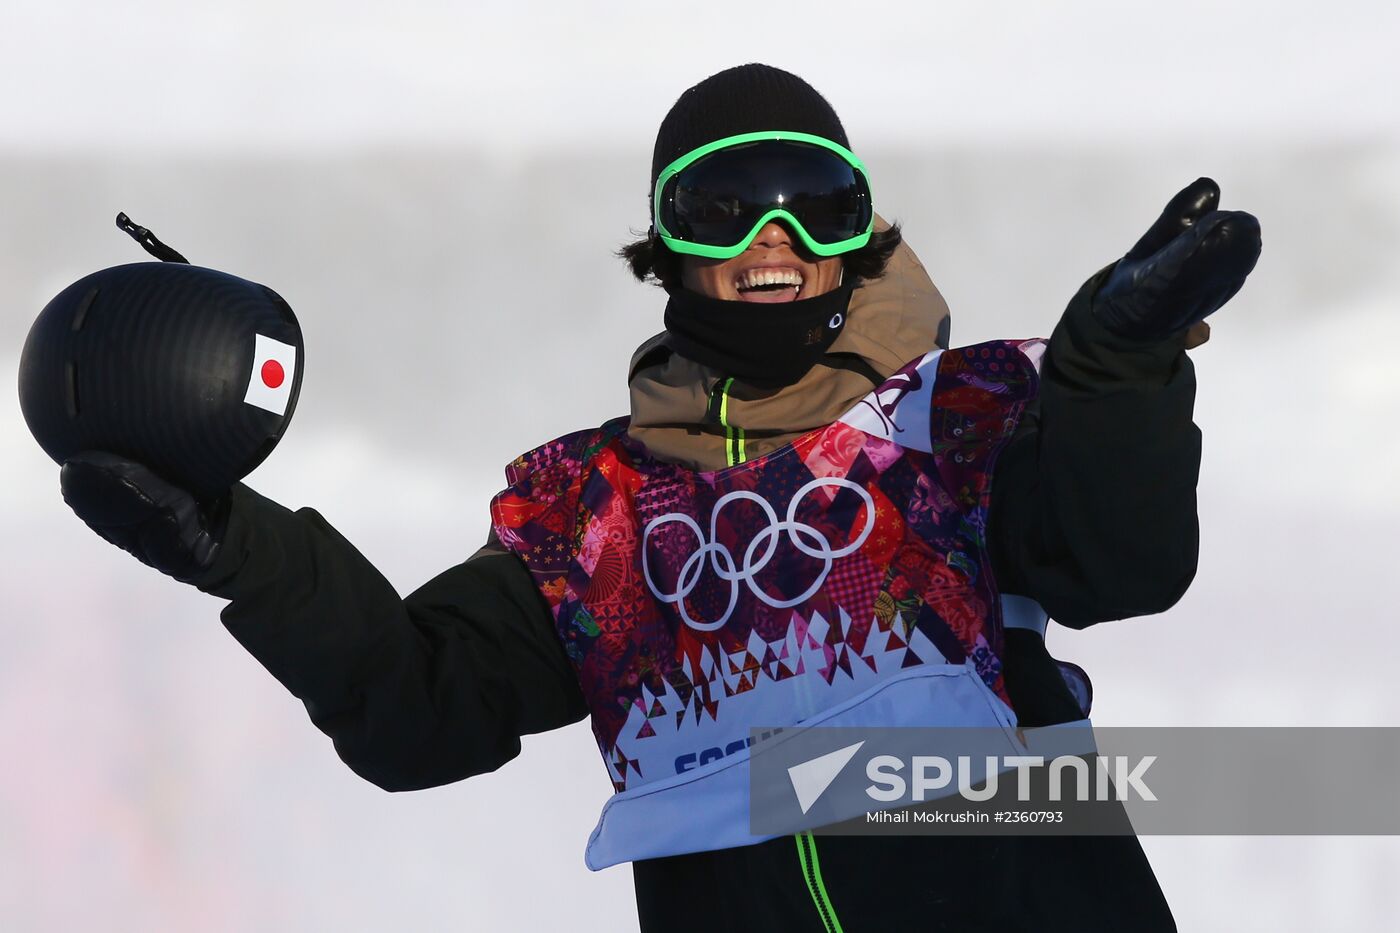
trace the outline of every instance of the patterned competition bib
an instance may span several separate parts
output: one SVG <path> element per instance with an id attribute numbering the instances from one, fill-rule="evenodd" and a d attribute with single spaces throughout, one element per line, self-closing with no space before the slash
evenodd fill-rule
<path id="1" fill-rule="evenodd" d="M 706 473 L 658 461 L 626 434 L 626 418 L 561 438 L 520 457 L 507 470 L 509 487 L 492 501 L 493 527 L 501 542 L 523 560 L 550 606 L 591 712 L 592 727 L 616 791 L 589 843 L 587 861 L 594 869 L 624 860 L 757 843 L 748 830 L 746 769 L 751 729 L 810 725 L 1015 725 L 1001 679 L 1002 608 L 987 554 L 985 531 L 993 464 L 1037 390 L 1042 340 L 993 342 L 927 354 L 905 366 L 838 421 L 762 458 Z"/>

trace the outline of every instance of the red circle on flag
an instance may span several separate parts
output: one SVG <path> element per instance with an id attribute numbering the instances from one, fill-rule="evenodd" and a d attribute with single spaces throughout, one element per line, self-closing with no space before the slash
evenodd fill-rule
<path id="1" fill-rule="evenodd" d="M 283 382 L 285 378 L 285 373 L 281 364 L 275 360 L 267 360 L 261 368 L 261 376 L 262 380 L 267 387 L 275 389 L 279 387 Z"/>

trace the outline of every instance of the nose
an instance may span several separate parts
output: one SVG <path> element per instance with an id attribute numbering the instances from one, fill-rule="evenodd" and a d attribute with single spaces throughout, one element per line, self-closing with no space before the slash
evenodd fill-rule
<path id="1" fill-rule="evenodd" d="M 792 237 L 786 226 L 776 221 L 770 221 L 762 227 L 750 245 L 749 249 L 758 248 L 774 248 L 782 246 L 793 247 Z"/>

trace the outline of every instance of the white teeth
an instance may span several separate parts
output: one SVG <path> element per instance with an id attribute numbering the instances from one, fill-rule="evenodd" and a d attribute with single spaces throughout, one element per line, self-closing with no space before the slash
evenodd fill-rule
<path id="1" fill-rule="evenodd" d="M 758 286 L 779 284 L 796 286 L 800 287 L 803 283 L 803 277 L 798 270 L 790 268 L 760 268 L 748 270 L 739 276 L 736 282 L 737 287 L 741 289 L 750 289 Z"/>

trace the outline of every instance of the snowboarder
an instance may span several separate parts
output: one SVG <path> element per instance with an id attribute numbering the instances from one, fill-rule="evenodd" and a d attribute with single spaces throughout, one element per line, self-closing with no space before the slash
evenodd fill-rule
<path id="1" fill-rule="evenodd" d="M 1174 930 L 1170 912 L 1134 837 L 750 837 L 736 776 L 750 725 L 798 725 L 879 685 L 925 698 L 899 707 L 908 724 L 967 723 L 965 697 L 1023 726 L 1072 721 L 1087 715 L 1087 681 L 1044 649 L 1046 617 L 1074 627 L 1164 611 L 1184 593 L 1196 571 L 1199 432 L 1192 422 L 1195 371 L 1184 349 L 1202 339 L 1205 320 L 1240 288 L 1260 253 L 1259 225 L 1249 213 L 1218 210 L 1219 188 L 1207 178 L 1186 186 L 1126 256 L 1092 276 L 1071 300 L 1049 338 L 948 348 L 947 308 L 896 228 L 876 220 L 869 178 L 829 103 L 796 75 L 755 63 L 720 72 L 685 92 L 663 120 L 654 148 L 650 232 L 623 252 L 634 273 L 666 289 L 665 333 L 638 349 L 630 371 L 631 415 L 549 442 L 516 460 L 492 506 L 491 541 L 405 599 L 314 509 L 288 510 L 242 484 L 200 503 L 141 464 L 96 452 L 62 467 L 63 497 L 93 528 L 155 568 L 230 602 L 221 615 L 228 630 L 296 696 L 351 769 L 390 791 L 432 787 L 498 768 L 520 752 L 519 737 L 589 718 L 616 792 L 587 847 L 591 867 L 632 861 L 643 930 Z"/>

